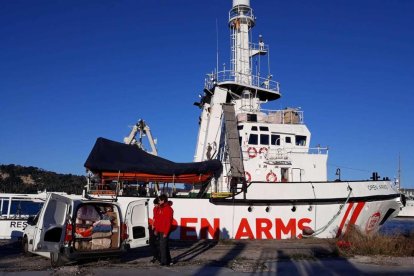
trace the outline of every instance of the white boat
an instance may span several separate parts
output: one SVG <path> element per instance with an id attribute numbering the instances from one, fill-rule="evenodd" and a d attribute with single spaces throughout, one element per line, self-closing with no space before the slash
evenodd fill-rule
<path id="1" fill-rule="evenodd" d="M 36 215 L 41 208 L 43 204 L 46 199 L 46 192 L 34 194 L 12 194 L 0 193 L 0 239 L 17 239 L 22 237 L 24 227 L 28 226 L 27 225 L 27 219 L 31 216 Z"/>
<path id="2" fill-rule="evenodd" d="M 400 211 L 398 215 L 398 217 L 409 217 L 414 218 L 414 200 L 413 198 L 409 198 L 405 200 L 405 205 L 402 206 Z"/>
<path id="3" fill-rule="evenodd" d="M 409 218 L 409 217 L 414 218 L 414 189 L 406 189 L 402 188 L 400 189 L 401 193 L 401 209 L 398 215 L 398 217 L 402 217 Z"/>
<path id="4" fill-rule="evenodd" d="M 199 162 L 216 159 L 221 161 L 223 169 L 220 175 L 216 175 L 206 184 L 199 187 L 199 198 L 172 198 L 176 228 L 171 238 L 188 239 L 211 238 L 252 239 L 275 239 L 298 238 L 309 236 L 328 238 L 342 236 L 347 230 L 349 225 L 355 225 L 365 234 L 376 232 L 387 220 L 396 216 L 399 211 L 399 194 L 395 189 L 392 182 L 386 178 L 380 180 L 376 172 L 370 181 L 328 181 L 327 172 L 328 149 L 320 146 L 311 148 L 311 133 L 304 123 L 304 112 L 298 108 L 288 108 L 281 110 L 267 110 L 262 107 L 281 97 L 279 83 L 273 80 L 270 74 L 264 77 L 260 75 L 260 66 L 269 59 L 264 57 L 269 54 L 269 48 L 260 36 L 257 43 L 253 43 L 250 34 L 256 23 L 256 18 L 248 0 L 233 0 L 228 22 L 231 44 L 231 60 L 229 68 L 217 69 L 212 72 L 205 81 L 204 94 L 197 105 L 201 111 L 198 136 L 194 161 Z"/>

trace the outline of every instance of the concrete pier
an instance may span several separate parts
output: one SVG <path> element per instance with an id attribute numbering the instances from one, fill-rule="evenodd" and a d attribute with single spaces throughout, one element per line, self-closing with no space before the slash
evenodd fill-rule
<path id="1" fill-rule="evenodd" d="M 362 275 L 414 275 L 414 257 L 404 257 L 400 258 L 381 256 L 357 256 L 350 258 L 343 258 L 338 256 L 333 240 L 307 239 L 309 240 L 246 240 L 238 241 L 234 240 L 217 242 L 208 240 L 203 240 L 195 242 L 171 242 L 171 253 L 176 263 L 169 267 L 161 267 L 157 264 L 151 264 L 151 250 L 147 247 L 131 251 L 117 259 L 103 259 L 71 264 L 55 269 L 51 269 L 49 260 L 39 256 L 24 256 L 17 243 L 12 243 L 4 241 L 0 241 L 0 275 L 52 275 L 112 275 L 116 274 L 129 275 L 178 275 L 275 275 L 279 274 L 308 275 L 341 275 L 345 274 Z"/>

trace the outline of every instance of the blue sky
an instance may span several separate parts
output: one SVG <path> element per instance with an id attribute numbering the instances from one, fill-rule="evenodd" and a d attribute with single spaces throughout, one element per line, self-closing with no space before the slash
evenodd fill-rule
<path id="1" fill-rule="evenodd" d="M 63 173 L 84 174 L 83 164 L 98 136 L 120 141 L 129 133 L 129 127 L 141 118 L 146 120 L 158 141 L 159 155 L 180 162 L 192 161 L 197 136 L 199 109 L 192 104 L 202 90 L 204 76 L 214 68 L 216 63 L 216 19 L 218 23 L 220 63 L 228 62 L 229 47 L 228 12 L 231 7 L 231 0 L 192 1 L 188 0 L 122 1 L 57 1 L 3 0 L 0 4 L 0 163 L 28 165 Z M 304 110 L 305 120 L 312 133 L 311 145 L 329 146 L 328 170 L 330 179 L 334 178 L 335 168 L 341 167 L 342 179 L 368 179 L 372 171 L 378 171 L 381 176 L 396 177 L 399 153 L 401 157 L 403 186 L 414 188 L 414 127 L 413 120 L 414 90 L 414 0 L 352 0 L 344 1 L 316 0 L 264 1 L 252 0 L 251 4 L 257 18 L 254 36 L 262 34 L 271 51 L 271 67 L 274 78 L 281 82 L 282 100 L 267 104 L 266 110 L 300 106 Z"/>

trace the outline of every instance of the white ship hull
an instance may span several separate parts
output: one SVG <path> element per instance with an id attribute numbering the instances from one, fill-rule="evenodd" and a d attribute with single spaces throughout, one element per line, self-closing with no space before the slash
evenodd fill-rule
<path id="1" fill-rule="evenodd" d="M 174 230 L 170 236 L 174 239 L 186 240 L 219 238 L 224 239 L 279 239 L 302 238 L 304 229 L 308 228 L 305 232 L 310 229 L 314 232 L 314 237 L 323 238 L 331 238 L 340 236 L 346 232 L 350 224 L 356 225 L 363 233 L 368 234 L 376 232 L 385 221 L 396 216 L 399 210 L 398 194 L 391 188 L 389 181 L 363 181 L 361 182 L 338 182 L 266 184 L 270 188 L 263 190 L 267 193 L 256 199 L 249 197 L 245 199 L 224 199 L 218 200 L 182 198 L 172 198 L 174 213 Z M 349 184 L 353 191 L 347 190 Z M 310 191 L 315 189 L 315 193 Z"/>

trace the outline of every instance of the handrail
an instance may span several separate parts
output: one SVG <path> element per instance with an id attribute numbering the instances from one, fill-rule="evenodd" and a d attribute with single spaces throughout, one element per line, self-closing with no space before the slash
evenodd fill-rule
<path id="1" fill-rule="evenodd" d="M 229 13 L 229 22 L 238 17 L 249 17 L 253 22 L 255 18 L 253 13 L 253 9 L 249 7 L 241 6 L 237 6 L 233 8 L 232 8 Z"/>
<path id="2" fill-rule="evenodd" d="M 215 85 L 226 82 L 234 82 L 243 85 L 248 85 L 268 90 L 279 93 L 280 89 L 279 82 L 271 80 L 270 78 L 264 78 L 256 75 L 248 74 L 240 72 L 236 72 L 233 70 L 222 70 L 208 75 L 208 76 L 205 80 L 205 88 L 212 90 Z"/>

